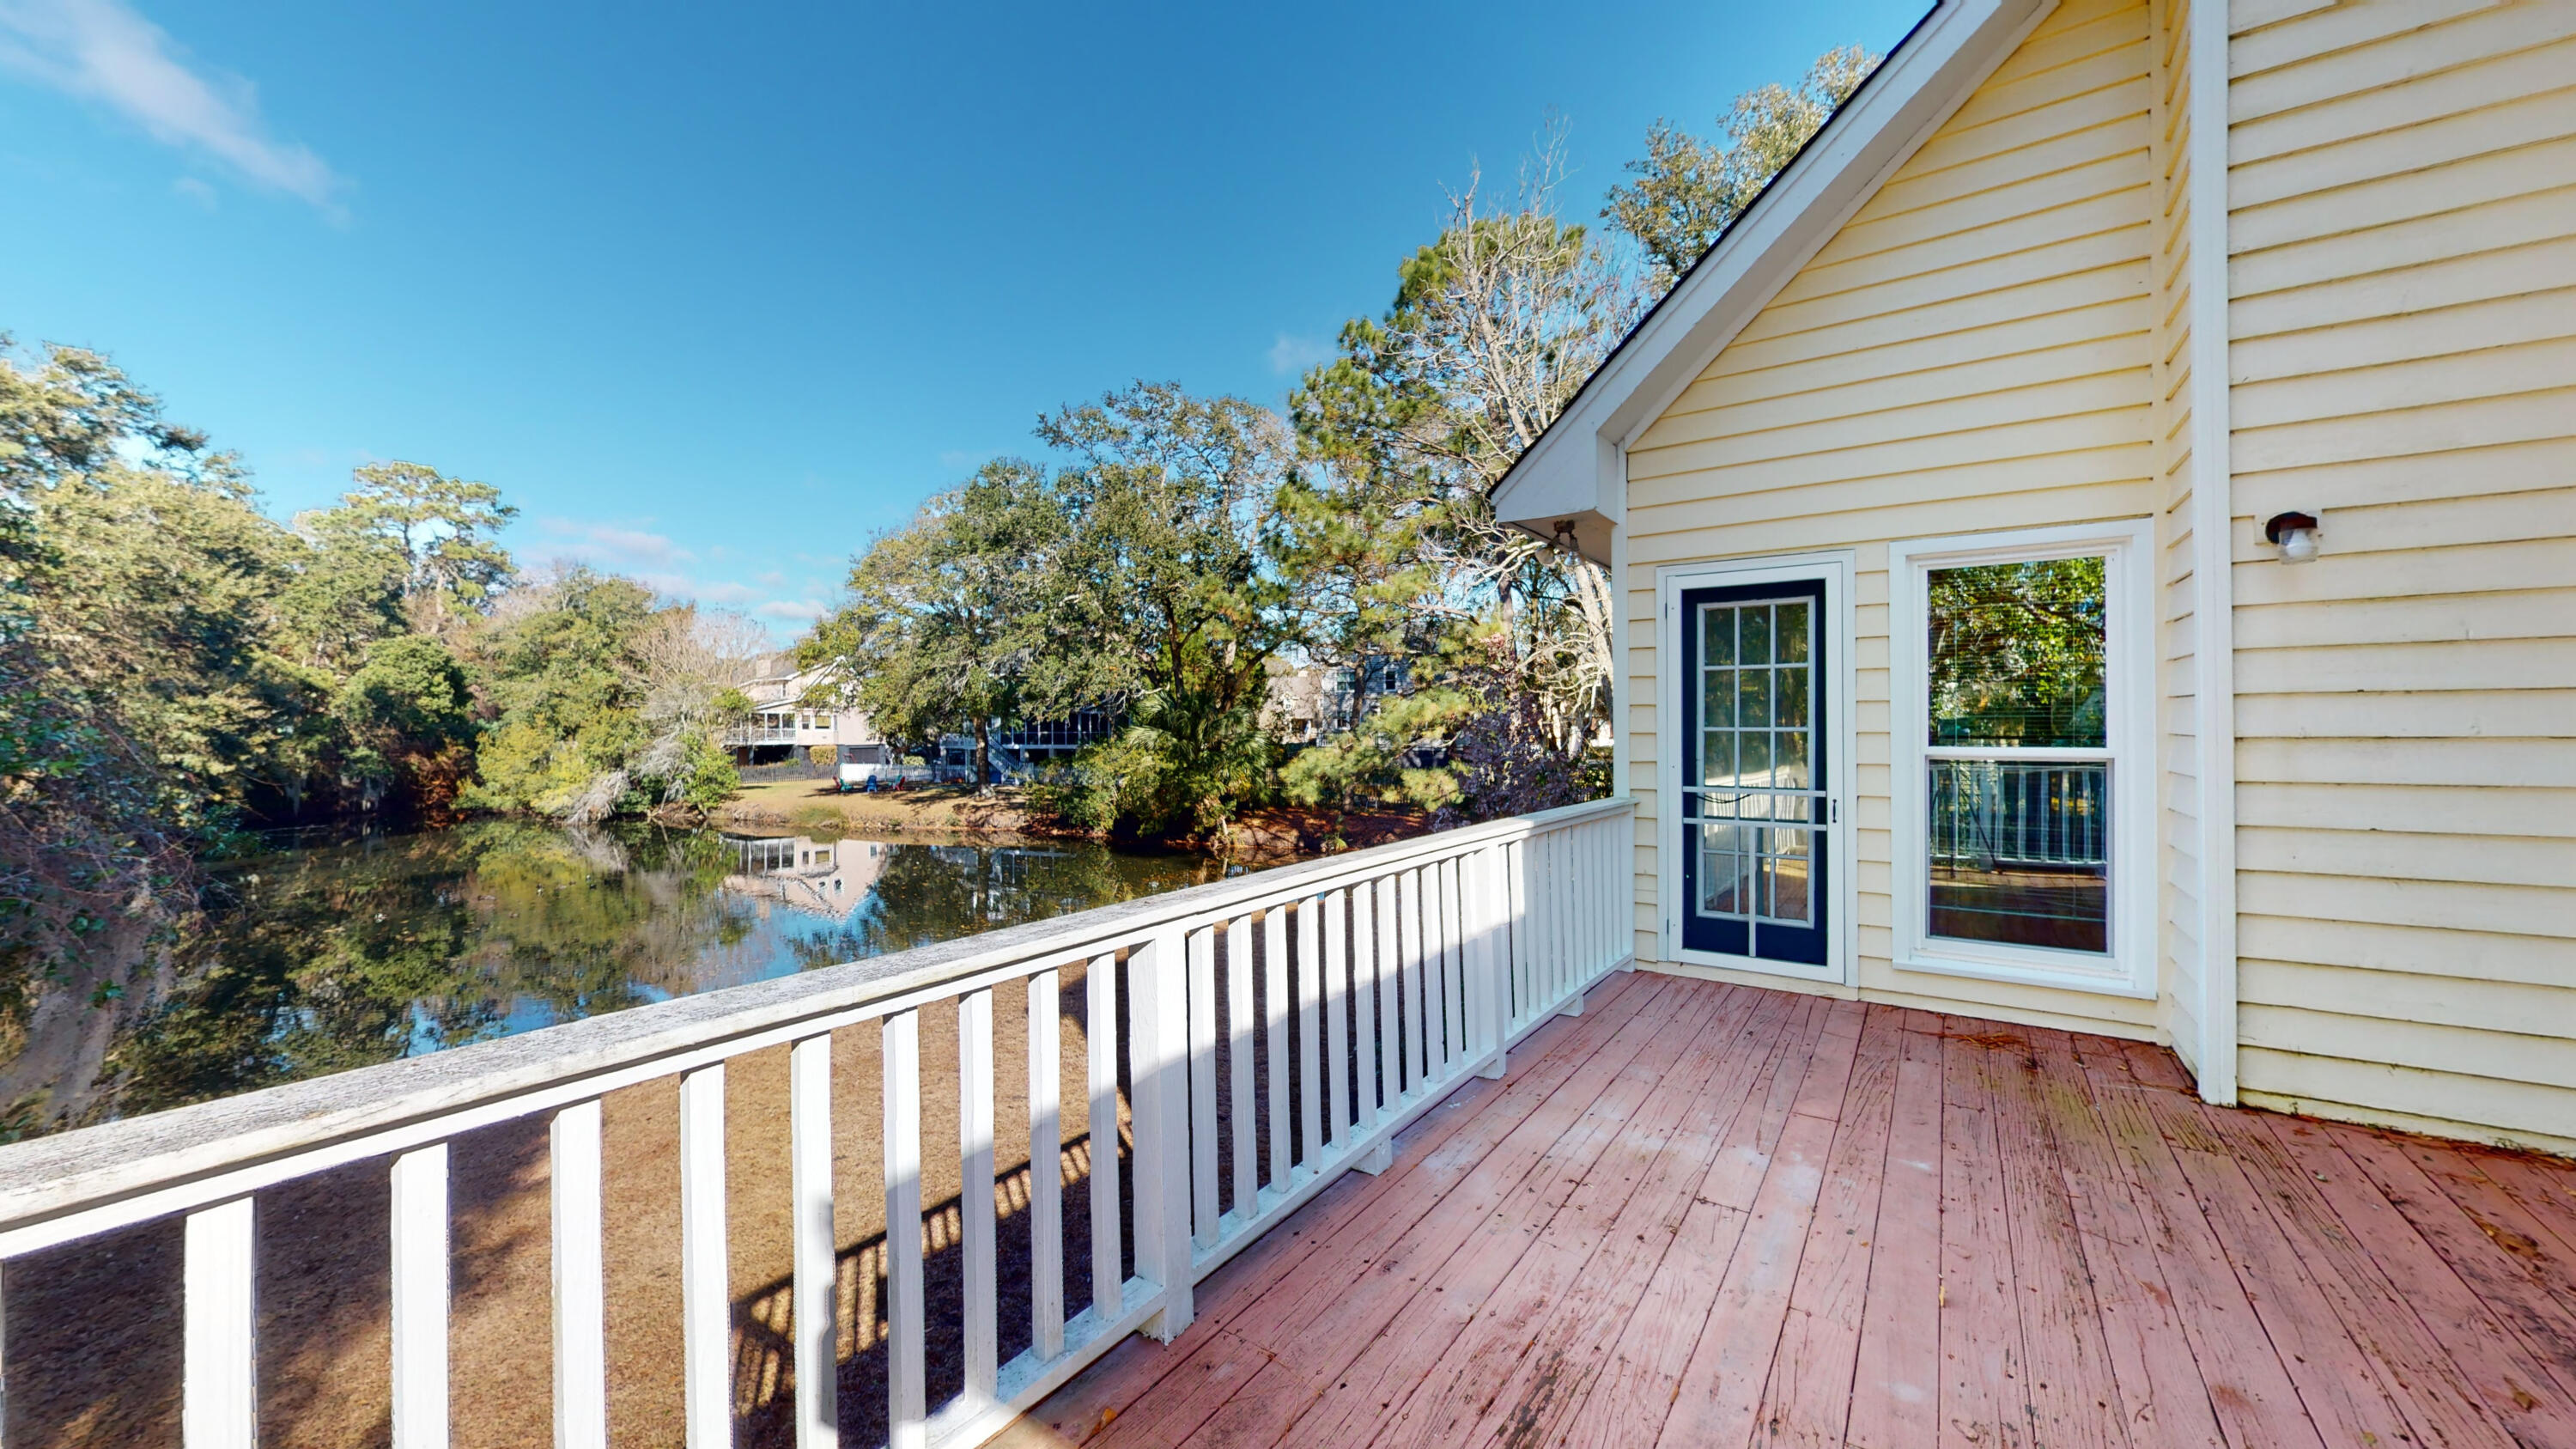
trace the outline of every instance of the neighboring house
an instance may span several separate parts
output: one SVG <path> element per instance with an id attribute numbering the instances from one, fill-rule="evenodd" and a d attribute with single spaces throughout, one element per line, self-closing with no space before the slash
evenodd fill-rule
<path id="1" fill-rule="evenodd" d="M 748 720 L 726 732 L 722 742 L 742 765 L 783 762 L 812 747 L 834 747 L 840 764 L 891 765 L 898 763 L 898 745 L 875 730 L 864 710 L 808 702 L 832 697 L 833 674 L 828 666 L 799 671 L 768 673 L 736 685 L 754 704 Z M 1024 780 L 1047 765 L 1067 759 L 1080 747 L 1107 736 L 1114 727 L 1113 717 L 1101 710 L 1077 710 L 1067 719 L 992 730 L 991 745 L 997 770 L 1006 780 Z M 974 744 L 971 734 L 943 735 L 930 763 L 945 778 L 963 779 L 971 775 Z"/>
<path id="2" fill-rule="evenodd" d="M 1103 709 L 1079 709 L 1063 720 L 1036 721 L 1014 727 L 995 726 L 989 733 L 990 756 L 995 773 L 1007 782 L 1024 783 L 1049 766 L 1066 762 L 1082 747 L 1108 737 L 1116 728 L 1116 715 Z M 943 778 L 971 779 L 976 744 L 971 734 L 949 734 L 941 737 L 938 766 Z"/>
<path id="3" fill-rule="evenodd" d="M 739 869 L 725 878 L 724 889 L 737 894 L 771 900 L 836 919 L 845 918 L 866 900 L 891 859 L 894 845 L 848 839 L 818 840 L 806 837 L 753 837 L 729 835 L 723 838 L 738 858 Z"/>
<path id="4" fill-rule="evenodd" d="M 1953 0 L 1938 6 L 1601 369 L 1498 491 L 1501 516 L 1607 565 L 1626 607 L 1617 776 L 1636 800 L 1636 955 L 1664 970 L 2171 1043 L 2211 1098 L 2576 1152 L 2576 35 L 2576 6 L 2242 0 L 2218 12 L 2172 0 Z"/>
<path id="5" fill-rule="evenodd" d="M 799 671 L 770 673 L 735 686 L 753 702 L 753 712 L 745 722 L 726 732 L 722 742 L 742 765 L 782 761 L 812 747 L 836 747 L 840 761 L 881 762 L 886 742 L 872 728 L 865 713 L 854 708 L 836 708 L 806 703 L 811 698 L 827 696 L 831 675 L 827 666 Z"/>
<path id="6" fill-rule="evenodd" d="M 1296 662 L 1274 655 L 1267 663 L 1263 725 L 1274 738 L 1287 743 L 1312 743 L 1327 735 L 1349 729 L 1355 672 L 1349 668 Z"/>
<path id="7" fill-rule="evenodd" d="M 1372 653 L 1358 665 L 1299 664 L 1275 656 L 1269 663 L 1263 721 L 1277 739 L 1292 743 L 1308 743 L 1355 729 L 1362 711 L 1372 712 L 1390 698 L 1411 688 L 1411 663 L 1403 659 Z"/>

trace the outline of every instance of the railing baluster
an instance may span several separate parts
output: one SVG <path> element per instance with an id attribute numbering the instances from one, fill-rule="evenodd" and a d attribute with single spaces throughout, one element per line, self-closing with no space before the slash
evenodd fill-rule
<path id="1" fill-rule="evenodd" d="M 1382 1108 L 1391 1114 L 1396 1109 L 1401 1094 L 1404 1056 L 1402 1033 L 1403 1018 L 1399 1004 L 1401 984 L 1398 965 L 1400 958 L 1396 926 L 1397 878 L 1390 876 L 1375 881 L 1373 889 L 1375 987 L 1378 1016 L 1379 1097 Z"/>
<path id="2" fill-rule="evenodd" d="M 1351 922 L 1352 986 L 1355 1019 L 1353 1049 L 1356 1060 L 1356 1108 L 1354 1121 L 1362 1134 L 1375 1127 L 1378 1119 L 1380 1035 L 1377 1021 L 1384 998 L 1376 970 L 1377 953 L 1374 930 L 1377 881 L 1354 887 L 1348 898 Z"/>
<path id="3" fill-rule="evenodd" d="M 1581 995 L 1576 989 L 1570 939 L 1570 917 L 1569 886 L 1564 832 L 1557 830 L 1543 836 L 1544 873 L 1542 895 L 1545 911 L 1545 928 L 1542 940 L 1549 964 L 1550 998 L 1562 1003 L 1559 1009 L 1566 1015 L 1580 1015 Z"/>
<path id="4" fill-rule="evenodd" d="M 792 1306 L 797 1449 L 834 1449 L 837 1444 L 837 1265 L 831 1110 L 832 1039 L 828 1034 L 799 1041 L 791 1048 L 791 1179 L 793 1262 Z"/>
<path id="5" fill-rule="evenodd" d="M 1607 916 L 1607 896 L 1602 888 L 1602 833 L 1585 822 L 1573 836 L 1584 860 L 1584 982 L 1598 981 L 1607 962 L 1602 957 L 1602 922 Z"/>
<path id="6" fill-rule="evenodd" d="M 1230 1160 L 1235 1213 L 1247 1222 L 1257 1211 L 1258 1142 L 1255 1111 L 1255 1025 L 1252 932 L 1249 914 L 1235 916 L 1227 925 L 1228 1047 L 1231 1147 Z"/>
<path id="7" fill-rule="evenodd" d="M 908 1009 L 886 1016 L 882 1026 L 883 1116 L 882 1146 L 885 1176 L 888 1351 L 889 1449 L 926 1449 L 925 1318 L 923 1266 L 918 1010 Z"/>
<path id="8" fill-rule="evenodd" d="M 445 1449 L 449 1442 L 449 1383 L 448 1330 L 450 1279 L 448 1145 L 442 1141 L 397 1156 L 391 1169 L 391 1424 L 394 1449 Z"/>
<path id="9" fill-rule="evenodd" d="M 1591 871 L 1587 859 L 1582 829 L 1577 826 L 1560 830 L 1566 860 L 1568 948 L 1572 988 L 1579 991 L 1589 981 L 1592 963 L 1589 946 L 1593 900 L 1590 888 Z"/>
<path id="10" fill-rule="evenodd" d="M 1129 984 L 1132 1003 L 1131 1072 L 1134 1096 L 1135 1242 L 1140 1275 L 1156 1280 L 1162 1304 L 1148 1330 L 1167 1344 L 1183 1332 L 1194 1318 L 1194 1270 L 1190 1224 L 1194 1181 L 1200 1180 L 1191 1161 L 1188 1086 L 1196 1055 L 1187 1000 L 1185 959 L 1199 954 L 1176 925 L 1158 929 L 1144 952 L 1131 955 Z"/>
<path id="11" fill-rule="evenodd" d="M 1422 870 L 1409 867 L 1396 880 L 1396 931 L 1402 1008 L 1406 1016 L 1403 1038 L 1407 1093 L 1422 1090 L 1427 1075 L 1426 1046 L 1428 1037 L 1427 1000 L 1422 937 Z"/>
<path id="12" fill-rule="evenodd" d="M 1510 1023 L 1509 941 L 1505 913 L 1508 901 L 1508 847 L 1496 844 L 1478 852 L 1471 862 L 1467 897 L 1468 937 L 1475 950 L 1469 968 L 1470 979 L 1481 987 L 1476 1050 L 1487 1057 L 1482 1074 L 1493 1079 L 1504 1076 Z"/>
<path id="13" fill-rule="evenodd" d="M 552 1118 L 549 1131 L 554 1367 L 553 1399 L 556 1449 L 607 1449 L 602 1172 L 602 1104 L 594 1099 L 562 1107 Z"/>
<path id="14" fill-rule="evenodd" d="M 183 1270 L 183 1441 L 187 1449 L 255 1449 L 258 1437 L 256 1262 L 256 1216 L 254 1199 L 243 1197 L 190 1213 L 185 1220 Z"/>
<path id="15" fill-rule="evenodd" d="M 998 1360 L 998 1299 L 994 1129 L 995 1071 L 991 989 L 964 992 L 958 1002 L 959 1144 L 961 1157 L 962 1301 L 964 1340 L 964 1391 L 971 1402 L 991 1402 L 996 1395 Z"/>
<path id="16" fill-rule="evenodd" d="M 1585 828 L 1578 826 L 1566 830 L 1567 846 L 1570 858 L 1569 875 L 1573 883 L 1576 907 L 1573 955 L 1578 989 L 1586 987 L 1595 979 L 1598 963 L 1594 948 L 1599 901 L 1596 886 L 1598 871 L 1591 847 L 1591 836 Z"/>
<path id="17" fill-rule="evenodd" d="M 1188 1037 L 1188 1153 L 1192 1211 L 1187 1234 L 1201 1248 L 1213 1248 L 1219 1236 L 1216 1088 L 1215 936 L 1213 927 L 1202 927 L 1189 932 L 1187 997 Z"/>
<path id="18" fill-rule="evenodd" d="M 1086 969 L 1088 1130 L 1091 1206 L 1092 1301 L 1096 1312 L 1104 1321 L 1123 1313 L 1123 1275 L 1120 1223 L 1120 1185 L 1117 1065 L 1121 1037 L 1116 986 L 1117 962 L 1113 953 L 1092 958 Z"/>
<path id="19" fill-rule="evenodd" d="M 1444 895 L 1447 884 L 1445 862 L 1432 862 L 1421 871 L 1420 928 L 1423 936 L 1421 953 L 1426 1035 L 1426 1080 L 1445 1079 L 1451 1051 L 1448 1039 L 1447 960 L 1448 941 Z"/>
<path id="20" fill-rule="evenodd" d="M 1548 856 L 1546 835 L 1536 833 L 1523 841 L 1524 916 L 1520 926 L 1526 939 L 1532 991 L 1529 1015 L 1532 1022 L 1556 1011 L 1558 994 L 1549 930 L 1550 883 L 1547 875 Z"/>
<path id="21" fill-rule="evenodd" d="M 1527 840 L 1504 843 L 1504 926 L 1511 935 L 1504 948 L 1512 954 L 1512 1010 L 1507 1018 L 1515 1032 L 1538 1012 L 1538 979 L 1530 968 L 1530 844 Z"/>
<path id="22" fill-rule="evenodd" d="M 1441 863 L 1441 887 L 1442 955 L 1444 975 L 1444 1024 L 1447 1048 L 1447 1075 L 1461 1068 L 1470 1057 L 1465 976 L 1467 916 L 1464 906 L 1465 875 L 1463 858 L 1453 857 Z"/>
<path id="23" fill-rule="evenodd" d="M 1354 1123 L 1351 1080 L 1352 1064 L 1349 1013 L 1353 1004 L 1350 991 L 1351 951 L 1348 934 L 1350 896 L 1346 890 L 1336 889 L 1323 896 L 1319 916 L 1319 932 L 1325 956 L 1325 988 L 1323 998 L 1325 1017 L 1325 1063 L 1327 1074 L 1329 1143 L 1337 1149 L 1349 1143 Z"/>
<path id="24" fill-rule="evenodd" d="M 1267 1034 L 1265 1056 L 1269 1175 L 1273 1190 L 1286 1191 L 1295 1128 L 1289 1116 L 1288 995 L 1289 972 L 1287 930 L 1288 911 L 1284 904 L 1275 904 L 1264 910 L 1263 965 Z"/>
<path id="25" fill-rule="evenodd" d="M 719 1063 L 682 1074 L 680 1081 L 679 1139 L 680 1153 L 685 1424 L 688 1449 L 720 1449 L 731 1442 L 730 1280 L 728 1262 L 723 1064 Z"/>
<path id="26" fill-rule="evenodd" d="M 1309 896 L 1296 904 L 1299 1096 L 1302 1159 L 1309 1173 L 1315 1171 L 1322 1150 L 1321 1083 L 1319 1076 L 1322 1058 L 1319 1030 L 1323 1021 L 1319 994 L 1322 981 L 1321 906 L 1318 900 Z"/>
<path id="27" fill-rule="evenodd" d="M 1608 885 L 1609 867 L 1603 848 L 1604 833 L 1596 823 L 1588 823 L 1583 830 L 1589 898 L 1587 970 L 1597 977 L 1607 966 L 1606 946 L 1610 896 Z"/>
<path id="28" fill-rule="evenodd" d="M 1632 956 L 1634 882 L 1631 841 L 1619 828 L 1626 822 L 1615 818 L 1604 825 L 1604 859 L 1608 878 L 1604 888 L 1609 914 L 1605 929 L 1605 948 L 1612 963 Z"/>
<path id="29" fill-rule="evenodd" d="M 1062 1352 L 1064 1319 L 1059 1017 L 1060 975 L 1055 967 L 1032 973 L 1027 984 L 1028 1089 L 1032 1347 L 1038 1360 L 1050 1360 Z"/>

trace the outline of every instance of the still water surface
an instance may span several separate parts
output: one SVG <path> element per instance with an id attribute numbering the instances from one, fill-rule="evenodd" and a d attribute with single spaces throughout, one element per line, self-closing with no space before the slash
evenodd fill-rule
<path id="1" fill-rule="evenodd" d="M 167 1107 L 510 1034 L 631 1006 L 909 948 L 1220 878 L 1225 868 L 1201 856 L 1123 853 L 1088 842 L 957 843 L 801 836 L 754 837 L 645 828 L 576 831 L 512 821 L 480 821 L 445 830 L 283 846 L 225 867 L 217 924 L 180 985 L 123 1030 L 109 1062 L 121 1114 Z"/>

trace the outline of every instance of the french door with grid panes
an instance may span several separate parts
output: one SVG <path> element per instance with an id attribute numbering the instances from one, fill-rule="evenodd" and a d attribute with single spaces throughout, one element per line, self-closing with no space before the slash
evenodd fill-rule
<path id="1" fill-rule="evenodd" d="M 1831 961 L 1831 838 L 1836 825 L 1837 770 L 1827 712 L 1830 621 L 1823 579 L 1683 589 L 1679 596 L 1682 740 L 1680 944 L 1686 949 L 1812 974 Z"/>

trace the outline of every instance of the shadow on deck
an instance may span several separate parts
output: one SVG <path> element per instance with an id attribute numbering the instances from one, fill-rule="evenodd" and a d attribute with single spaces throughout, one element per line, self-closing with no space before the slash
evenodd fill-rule
<path id="1" fill-rule="evenodd" d="M 2159 1048 L 1640 973 L 1603 984 L 1585 1016 L 1552 1024 L 1518 1051 L 1505 1081 L 1473 1084 L 1408 1132 L 1387 1175 L 1349 1177 L 1200 1285 L 1198 1321 L 1172 1346 L 1132 1338 L 1001 1437 L 1002 1445 L 1849 1444 L 1872 1446 L 2576 1445 L 2576 1170 L 2552 1161 L 2199 1102 Z"/>

